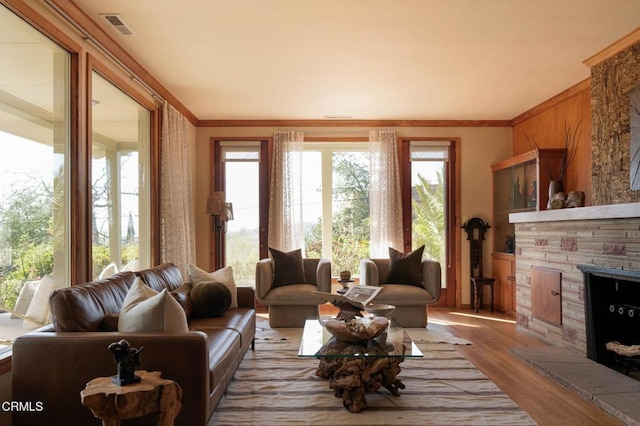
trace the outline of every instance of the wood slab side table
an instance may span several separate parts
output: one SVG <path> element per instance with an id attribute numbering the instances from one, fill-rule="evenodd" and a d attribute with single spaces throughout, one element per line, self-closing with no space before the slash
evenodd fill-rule
<path id="1" fill-rule="evenodd" d="M 177 383 L 171 380 L 161 378 L 161 371 L 139 371 L 134 372 L 141 378 L 140 382 L 123 386 L 112 383 L 111 377 L 99 377 L 91 380 L 81 392 L 81 401 L 83 405 L 90 409 L 95 417 L 101 419 L 103 426 L 119 426 L 121 420 L 139 417 L 153 413 L 157 413 L 157 425 L 172 426 L 181 408 L 182 389 Z"/>

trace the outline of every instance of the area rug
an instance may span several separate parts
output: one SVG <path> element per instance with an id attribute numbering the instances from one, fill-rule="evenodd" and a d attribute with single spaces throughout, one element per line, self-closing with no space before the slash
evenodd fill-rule
<path id="1" fill-rule="evenodd" d="M 490 380 L 455 350 L 452 344 L 471 344 L 447 333 L 423 329 L 407 329 L 408 333 L 424 354 L 424 358 L 406 359 L 400 366 L 402 370 L 398 377 L 406 386 L 398 398 L 385 389 L 366 394 L 368 409 L 359 413 L 350 413 L 342 405 L 341 399 L 334 397 L 327 380 L 316 376 L 318 360 L 297 357 L 302 329 L 270 329 L 264 320 L 258 320 L 255 351 L 248 351 L 209 422 L 209 426 L 228 425 L 479 425 L 530 425 L 536 423 L 510 399 Z"/>

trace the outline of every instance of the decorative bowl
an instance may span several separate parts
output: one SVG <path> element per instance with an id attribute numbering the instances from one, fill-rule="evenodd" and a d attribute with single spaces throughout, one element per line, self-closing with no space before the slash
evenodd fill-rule
<path id="1" fill-rule="evenodd" d="M 380 335 L 387 329 L 389 322 L 387 318 L 383 317 L 375 317 L 373 318 L 357 318 L 347 322 L 335 319 L 322 320 L 323 325 L 336 339 L 341 341 L 359 343 L 366 342 Z"/>
<path id="2" fill-rule="evenodd" d="M 365 306 L 366 312 L 370 313 L 377 317 L 385 317 L 389 315 L 395 311 L 395 306 L 388 304 L 369 304 Z"/>

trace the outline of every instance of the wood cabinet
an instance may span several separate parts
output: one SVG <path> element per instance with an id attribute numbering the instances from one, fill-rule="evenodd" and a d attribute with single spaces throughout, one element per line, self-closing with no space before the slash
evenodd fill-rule
<path id="1" fill-rule="evenodd" d="M 491 166 L 493 177 L 492 197 L 493 201 L 493 221 L 492 225 L 493 235 L 492 276 L 496 278 L 495 291 L 498 296 L 498 309 L 515 316 L 515 255 L 516 245 L 514 224 L 509 223 L 509 213 L 545 210 L 549 199 L 548 189 L 550 181 L 557 176 L 564 149 L 536 149 L 495 164 Z"/>
<path id="2" fill-rule="evenodd" d="M 492 260 L 493 277 L 495 278 L 495 291 L 497 295 L 496 300 L 497 309 L 507 314 L 515 317 L 516 309 L 516 300 L 515 291 L 516 287 L 515 276 L 515 260 L 513 254 L 499 253 L 492 253 Z"/>

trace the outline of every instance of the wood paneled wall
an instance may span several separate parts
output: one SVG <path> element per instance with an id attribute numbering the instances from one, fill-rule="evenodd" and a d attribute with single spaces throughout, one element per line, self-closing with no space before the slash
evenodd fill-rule
<path id="1" fill-rule="evenodd" d="M 516 118 L 513 121 L 513 156 L 532 150 L 525 134 L 536 142 L 540 148 L 565 148 L 565 126 L 570 125 L 573 133 L 580 122 L 578 130 L 579 134 L 578 148 L 574 159 L 568 168 L 564 181 L 565 191 L 583 191 L 585 195 L 585 205 L 592 205 L 591 189 L 592 185 L 591 176 L 592 163 L 591 152 L 591 100 L 590 79 L 582 82 Z"/>

